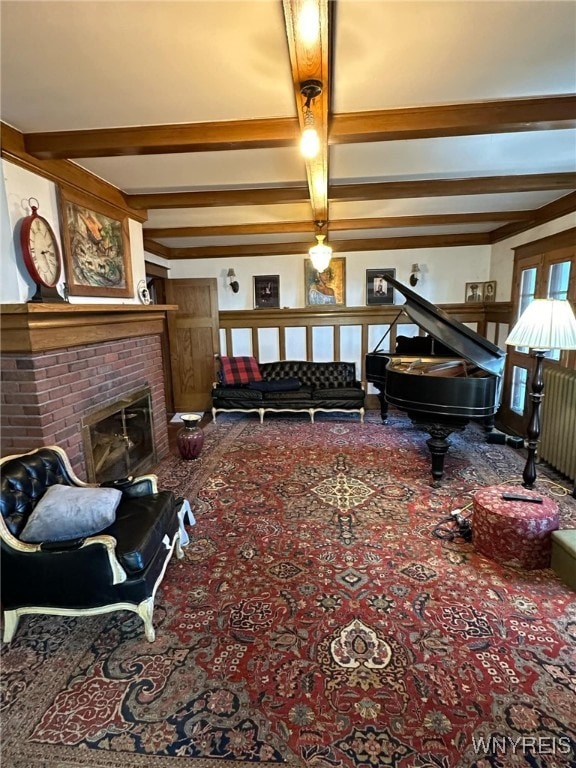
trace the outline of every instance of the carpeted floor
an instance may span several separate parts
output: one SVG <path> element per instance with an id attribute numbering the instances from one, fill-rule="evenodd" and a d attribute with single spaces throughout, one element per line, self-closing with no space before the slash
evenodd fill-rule
<path id="1" fill-rule="evenodd" d="M 157 467 L 161 486 L 191 498 L 197 522 L 183 561 L 172 560 L 157 597 L 155 644 L 146 643 L 139 618 L 125 612 L 93 618 L 30 617 L 22 620 L 13 643 L 2 651 L 2 768 L 176 767 L 212 768 L 226 761 L 239 767 L 259 762 L 316 768 L 473 768 L 563 768 L 576 765 L 576 596 L 550 570 L 524 571 L 503 567 L 475 553 L 473 545 L 460 538 L 438 538 L 434 533 L 454 508 L 466 508 L 476 488 L 519 480 L 524 457 L 509 446 L 489 445 L 475 426 L 452 438 L 442 488 L 431 488 L 426 437 L 397 412 L 385 427 L 373 413 L 362 426 L 355 417 L 321 417 L 312 425 L 300 416 L 268 417 L 263 425 L 246 416 L 229 416 L 205 427 L 205 451 L 194 463 L 171 456 Z M 562 527 L 576 527 L 576 500 L 560 497 Z M 554 493 L 541 470 L 538 492 Z"/>

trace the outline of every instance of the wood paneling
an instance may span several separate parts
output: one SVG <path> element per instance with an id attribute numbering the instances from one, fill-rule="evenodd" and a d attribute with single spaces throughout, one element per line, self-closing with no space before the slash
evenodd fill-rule
<path id="1" fill-rule="evenodd" d="M 394 326 L 398 323 L 413 323 L 403 312 L 402 305 L 390 306 L 301 308 L 287 309 L 233 310 L 219 312 L 220 327 L 225 333 L 227 354 L 234 354 L 232 335 L 234 329 L 247 329 L 251 330 L 253 351 L 256 357 L 258 353 L 257 332 L 259 328 L 277 328 L 279 333 L 279 346 L 281 357 L 285 355 L 287 330 L 296 327 L 306 328 L 306 359 L 313 360 L 313 329 L 319 327 L 334 327 L 332 355 L 333 359 L 340 359 L 340 333 L 342 328 L 349 326 L 359 326 L 361 335 L 361 347 L 359 351 L 362 369 L 358 374 L 360 379 L 365 380 L 364 360 L 367 353 L 372 350 L 368 349 L 369 326 L 390 325 Z M 499 303 L 475 304 L 464 303 L 439 305 L 452 319 L 471 325 L 482 335 L 486 333 L 487 322 L 509 324 L 511 307 L 510 303 Z M 392 350 L 395 345 L 396 327 L 392 327 L 387 342 Z"/>
<path id="2" fill-rule="evenodd" d="M 5 304 L 1 306 L 1 340 L 3 353 L 24 352 L 38 352 L 90 344 L 103 343 L 107 341 L 162 333 L 167 312 L 178 310 L 176 305 L 140 305 L 34 304 L 22 304 Z"/>

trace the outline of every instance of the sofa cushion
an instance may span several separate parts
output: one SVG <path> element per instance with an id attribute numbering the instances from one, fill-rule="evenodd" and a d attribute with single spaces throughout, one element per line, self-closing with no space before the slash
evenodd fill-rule
<path id="1" fill-rule="evenodd" d="M 162 491 L 153 495 L 131 498 L 123 498 L 117 510 L 116 518 L 113 524 L 103 532 L 112 536 L 117 540 L 116 554 L 120 562 L 128 573 L 133 574 L 143 571 L 155 556 L 159 548 L 163 547 L 162 540 L 167 533 L 171 538 L 178 528 L 177 513 L 174 494 L 170 491 Z"/>
<path id="2" fill-rule="evenodd" d="M 236 387 L 232 386 L 228 387 L 215 387 L 211 392 L 213 400 L 221 400 L 240 399 L 244 401 L 257 402 L 262 399 L 262 392 L 258 390 L 254 390 L 247 387 Z"/>
<path id="3" fill-rule="evenodd" d="M 264 392 L 278 392 L 295 391 L 301 389 L 301 383 L 299 379 L 295 378 L 286 378 L 288 379 L 251 382 L 247 385 L 249 389 Z"/>
<path id="4" fill-rule="evenodd" d="M 221 367 L 222 383 L 226 385 L 240 385 L 247 384 L 252 381 L 262 381 L 262 376 L 257 362 L 254 357 L 244 356 L 237 356 L 235 357 L 221 356 Z"/>
<path id="5" fill-rule="evenodd" d="M 263 392 L 263 399 L 267 402 L 274 401 L 279 402 L 284 401 L 288 403 L 291 402 L 297 402 L 311 400 L 312 396 L 312 390 L 307 387 L 302 387 L 298 390 Z"/>
<path id="6" fill-rule="evenodd" d="M 314 401 L 315 400 L 345 399 L 343 400 L 352 399 L 357 400 L 363 398 L 364 394 L 362 389 L 357 387 L 340 387 L 338 388 L 326 388 L 328 389 L 320 388 L 314 389 L 313 394 Z"/>
<path id="7" fill-rule="evenodd" d="M 55 542 L 83 538 L 102 531 L 113 523 L 122 495 L 121 491 L 113 488 L 102 488 L 80 487 L 58 484 L 49 487 L 36 505 L 20 535 L 21 540 L 28 543 Z"/>

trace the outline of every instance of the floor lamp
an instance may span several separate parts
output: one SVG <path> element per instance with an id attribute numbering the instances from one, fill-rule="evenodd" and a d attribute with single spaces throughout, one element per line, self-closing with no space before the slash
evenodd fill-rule
<path id="1" fill-rule="evenodd" d="M 543 397 L 544 382 L 543 377 L 543 364 L 545 353 L 551 349 L 566 350 L 576 349 L 576 318 L 568 300 L 536 299 L 529 304 L 510 333 L 505 343 L 512 346 L 530 348 L 537 361 L 531 385 L 530 398 L 533 406 L 527 431 L 528 443 L 528 455 L 523 474 L 523 486 L 528 489 L 532 489 L 536 478 L 536 455 L 540 431 L 540 408 Z"/>

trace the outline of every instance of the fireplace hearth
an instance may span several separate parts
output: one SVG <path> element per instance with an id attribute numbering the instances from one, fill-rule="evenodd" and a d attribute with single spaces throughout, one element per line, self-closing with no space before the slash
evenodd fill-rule
<path id="1" fill-rule="evenodd" d="M 85 416 L 82 420 L 82 433 L 84 445 L 87 476 L 90 482 L 104 482 L 144 472 L 153 467 L 157 460 L 155 447 L 152 412 L 151 392 L 148 387 L 129 394 Z"/>

